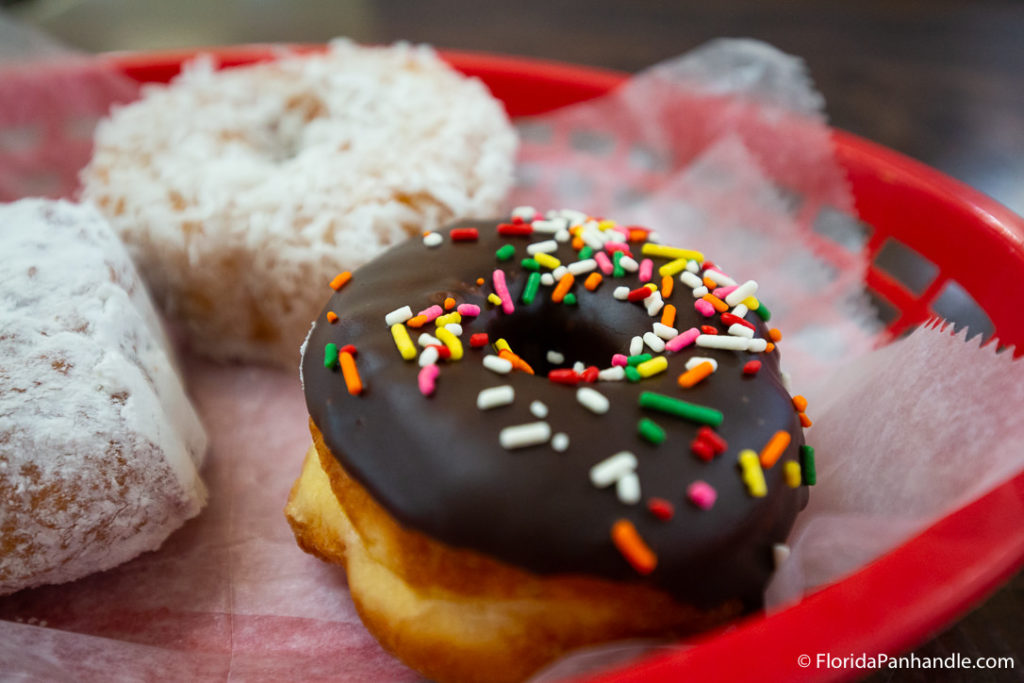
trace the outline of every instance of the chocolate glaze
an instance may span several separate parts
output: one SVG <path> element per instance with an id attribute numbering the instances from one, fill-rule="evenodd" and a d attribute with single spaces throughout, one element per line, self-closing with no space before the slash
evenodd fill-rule
<path id="1" fill-rule="evenodd" d="M 761 604 L 764 587 L 773 570 L 772 545 L 784 541 L 798 511 L 807 503 L 807 487 L 789 488 L 784 481 L 783 462 L 797 459 L 803 431 L 779 376 L 778 352 L 755 354 L 690 347 L 669 357 L 669 371 L 639 382 L 602 382 L 592 385 L 611 400 L 611 411 L 599 417 L 578 404 L 575 389 L 546 380 L 548 349 L 564 353 L 567 368 L 576 360 L 608 368 L 612 353 L 627 353 L 630 338 L 650 330 L 654 321 L 640 305 L 614 300 L 611 292 L 617 285 L 640 286 L 635 274 L 608 279 L 592 294 L 576 282 L 577 306 L 552 303 L 546 286 L 529 307 L 519 301 L 528 274 L 519 266 L 531 238 L 497 236 L 496 222 L 472 221 L 455 225 L 480 227 L 480 242 L 451 242 L 429 249 L 418 238 L 397 246 L 355 273 L 351 281 L 332 297 L 311 332 L 302 367 L 308 410 L 334 456 L 400 523 L 452 546 L 472 549 L 539 574 L 587 574 L 613 580 L 650 582 L 686 602 L 706 608 L 737 597 L 753 608 Z M 435 395 L 425 398 L 417 388 L 418 363 L 402 361 L 384 319 L 388 312 L 408 304 L 415 313 L 449 297 L 482 307 L 479 318 L 463 318 L 464 359 L 442 364 Z M 717 431 L 728 441 L 728 451 L 707 464 L 688 450 L 699 425 L 639 408 L 637 396 L 648 389 L 719 409 L 726 416 Z M 643 500 L 637 506 L 620 503 L 613 487 L 599 491 L 589 482 L 589 468 L 622 449 L 636 453 Z M 535 399 L 547 404 L 552 433 L 565 432 L 572 441 L 566 453 L 556 453 L 548 444 L 509 452 L 499 445 L 498 434 L 503 427 L 537 421 L 528 408 Z M 765 472 L 768 496 L 751 498 L 740 477 L 736 459 L 741 448 L 758 450 L 781 428 L 794 436 L 780 462 Z M 657 569 L 641 578 L 613 546 L 608 533 L 615 519 L 629 518 L 658 557 Z M 475 332 L 489 332 L 491 342 L 502 336 L 538 373 L 495 375 L 480 364 L 487 349 L 471 349 L 467 340 Z M 324 347 L 328 343 L 356 345 L 358 367 L 366 388 L 361 396 L 349 395 L 339 371 L 323 368 Z M 717 358 L 719 370 L 696 387 L 683 391 L 675 381 L 693 354 Z M 505 269 L 516 310 L 509 316 L 486 301 L 494 268 Z M 515 404 L 483 412 L 476 408 L 477 392 L 504 383 L 515 387 Z M 679 330 L 709 322 L 693 309 L 690 291 L 679 283 L 669 302 L 677 305 Z M 717 503 L 708 511 L 698 510 L 684 497 L 687 486 L 700 478 L 718 491 Z M 638 437 L 636 424 L 648 416 L 667 431 L 668 439 L 657 447 Z M 676 506 L 671 521 L 657 520 L 645 507 L 651 497 L 665 498 Z M 494 251 L 507 242 L 516 246 L 516 257 L 499 265 Z M 742 377 L 741 366 L 752 357 L 764 362 L 755 377 Z M 569 244 L 560 244 L 556 256 L 567 264 L 578 259 Z M 747 314 L 763 337 L 766 331 L 756 314 Z M 329 309 L 341 317 L 333 326 L 324 317 Z"/>

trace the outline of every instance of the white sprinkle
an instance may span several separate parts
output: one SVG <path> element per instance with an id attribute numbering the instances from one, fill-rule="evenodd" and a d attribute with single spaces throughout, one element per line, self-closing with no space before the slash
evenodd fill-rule
<path id="1" fill-rule="evenodd" d="M 717 371 L 718 367 L 718 363 L 716 359 L 708 357 L 694 356 L 687 360 L 685 366 L 686 370 L 690 370 L 703 362 L 710 362 L 714 371 Z"/>
<path id="2" fill-rule="evenodd" d="M 548 407 L 542 402 L 538 400 L 535 400 L 531 402 L 529 409 L 532 415 L 540 419 L 546 418 L 548 414 Z"/>
<path id="3" fill-rule="evenodd" d="M 554 281 L 558 281 L 568 272 L 568 268 L 565 266 L 559 266 L 551 272 Z"/>
<path id="4" fill-rule="evenodd" d="M 428 232 L 423 236 L 422 241 L 425 246 L 432 248 L 439 246 L 443 243 L 443 237 L 440 233 L 432 232 Z"/>
<path id="5" fill-rule="evenodd" d="M 593 251 L 599 251 L 603 249 L 603 242 L 600 237 L 600 235 L 593 232 L 584 230 L 580 235 L 585 245 L 590 247 Z"/>
<path id="6" fill-rule="evenodd" d="M 389 328 L 394 325 L 400 323 L 404 323 L 414 316 L 413 315 L 411 308 L 407 305 L 393 311 L 386 315 L 385 320 L 386 324 Z"/>
<path id="7" fill-rule="evenodd" d="M 499 442 L 506 449 L 513 449 L 527 447 L 544 443 L 549 440 L 551 433 L 550 426 L 545 422 L 536 422 L 503 428 L 499 434 Z"/>
<path id="8" fill-rule="evenodd" d="M 566 223 L 564 219 L 558 218 L 554 218 L 547 220 L 534 220 L 531 224 L 534 231 L 538 233 L 555 234 L 566 227 Z"/>
<path id="9" fill-rule="evenodd" d="M 557 215 L 561 216 L 569 221 L 570 225 L 574 225 L 584 223 L 587 219 L 587 214 L 578 210 L 568 209 L 562 209 L 557 211 Z"/>
<path id="10" fill-rule="evenodd" d="M 439 357 L 439 353 L 437 348 L 432 347 L 424 349 L 420 354 L 418 361 L 420 367 L 427 367 L 425 366 L 436 364 Z"/>
<path id="11" fill-rule="evenodd" d="M 784 387 L 788 393 L 793 394 L 792 390 L 791 377 L 790 373 L 783 370 L 779 372 Z"/>
<path id="12" fill-rule="evenodd" d="M 700 272 L 700 265 L 696 261 L 691 259 L 687 263 L 685 269 L 689 272 L 696 274 Z"/>
<path id="13" fill-rule="evenodd" d="M 639 336 L 633 336 L 630 342 L 628 355 L 633 356 L 641 354 L 643 351 L 643 338 Z"/>
<path id="14" fill-rule="evenodd" d="M 547 353 L 546 358 L 549 363 L 553 365 L 561 365 L 565 360 L 564 354 L 554 350 L 549 350 Z"/>
<path id="15" fill-rule="evenodd" d="M 536 210 L 534 207 L 525 205 L 514 207 L 511 213 L 511 218 L 519 218 L 525 220 L 532 220 L 536 214 Z"/>
<path id="16" fill-rule="evenodd" d="M 609 399 L 599 392 L 592 388 L 588 387 L 580 387 L 577 391 L 576 397 L 579 403 L 592 412 L 599 415 L 607 413 L 610 407 L 610 403 Z"/>
<path id="17" fill-rule="evenodd" d="M 750 352 L 759 353 L 766 351 L 767 347 L 767 340 L 760 338 L 750 340 L 748 349 Z"/>
<path id="18" fill-rule="evenodd" d="M 627 272 L 636 272 L 639 268 L 639 264 L 636 260 L 629 256 L 622 256 L 619 261 L 619 265 Z"/>
<path id="19" fill-rule="evenodd" d="M 419 335 L 417 341 L 418 345 L 422 347 L 426 347 L 432 345 L 443 345 L 441 341 L 435 337 L 425 332 Z"/>
<path id="20" fill-rule="evenodd" d="M 730 306 L 734 306 L 740 303 L 748 297 L 755 295 L 758 289 L 758 283 L 752 280 L 748 280 L 729 293 L 725 298 L 725 302 Z"/>
<path id="21" fill-rule="evenodd" d="M 701 347 L 739 351 L 745 351 L 749 349 L 752 340 L 740 337 L 736 337 L 728 335 L 710 335 L 702 334 L 697 337 L 696 344 Z"/>
<path id="22" fill-rule="evenodd" d="M 602 381 L 622 381 L 625 377 L 625 371 L 623 367 L 619 366 L 613 366 L 599 371 L 598 375 L 598 379 Z"/>
<path id="23" fill-rule="evenodd" d="M 662 339 L 668 341 L 680 335 L 677 329 L 663 324 L 659 322 L 653 323 L 653 330 L 656 335 Z"/>
<path id="24" fill-rule="evenodd" d="M 634 472 L 630 472 L 619 478 L 616 484 L 616 493 L 619 500 L 622 504 L 632 505 L 638 503 L 641 498 L 641 494 L 639 478 Z"/>
<path id="25" fill-rule="evenodd" d="M 563 432 L 555 433 L 551 440 L 551 447 L 557 452 L 563 452 L 567 450 L 570 443 L 569 436 Z"/>
<path id="26" fill-rule="evenodd" d="M 457 323 L 449 323 L 444 326 L 449 332 L 458 337 L 462 335 L 463 329 L 461 325 Z"/>
<path id="27" fill-rule="evenodd" d="M 690 288 L 693 289 L 703 286 L 703 280 L 697 275 L 687 270 L 685 270 L 680 273 L 679 278 L 680 282 Z M 693 264 L 693 261 L 689 262 Z"/>
<path id="28" fill-rule="evenodd" d="M 727 333 L 730 335 L 752 339 L 754 335 L 754 330 L 746 326 L 739 323 L 734 323 L 728 328 Z"/>
<path id="29" fill-rule="evenodd" d="M 642 301 L 649 316 L 656 317 L 663 307 L 664 303 L 660 291 L 656 291 Z"/>
<path id="30" fill-rule="evenodd" d="M 661 243 L 660 234 L 654 231 L 650 231 L 647 236 L 647 241 L 654 243 Z"/>
<path id="31" fill-rule="evenodd" d="M 554 240 L 547 240 L 539 242 L 533 243 L 527 246 L 527 250 L 528 254 L 549 253 L 556 251 L 558 247 L 558 243 Z"/>
<path id="32" fill-rule="evenodd" d="M 709 293 L 708 287 L 702 285 L 701 287 L 695 288 L 692 292 L 694 298 L 698 300 Z"/>
<path id="33" fill-rule="evenodd" d="M 557 242 L 564 243 L 569 241 L 571 237 L 571 233 L 567 230 L 563 229 L 555 233 L 555 239 Z"/>
<path id="34" fill-rule="evenodd" d="M 773 544 L 773 553 L 774 565 L 777 570 L 789 557 L 791 552 L 789 546 L 784 544 Z"/>
<path id="35" fill-rule="evenodd" d="M 582 362 L 578 361 L 573 364 L 573 371 L 578 374 L 582 374 L 585 371 L 586 367 Z"/>
<path id="36" fill-rule="evenodd" d="M 485 368 L 499 374 L 507 374 L 512 371 L 513 366 L 510 360 L 494 355 L 487 355 L 483 357 L 482 362 Z"/>
<path id="37" fill-rule="evenodd" d="M 597 262 L 593 259 L 585 259 L 569 264 L 568 267 L 568 272 L 569 272 L 576 276 L 593 271 L 597 268 Z"/>
<path id="38" fill-rule="evenodd" d="M 635 455 L 627 451 L 622 451 L 603 460 L 590 468 L 589 475 L 591 483 L 598 488 L 604 488 L 619 480 L 623 476 L 633 472 L 636 468 L 638 463 Z"/>
<path id="39" fill-rule="evenodd" d="M 665 342 L 653 332 L 646 332 L 643 337 L 643 342 L 655 353 L 662 353 L 665 349 Z"/>
<path id="40" fill-rule="evenodd" d="M 630 291 L 629 287 L 622 286 L 616 287 L 613 291 L 613 297 L 618 300 L 623 301 L 627 300 Z"/>
<path id="41" fill-rule="evenodd" d="M 747 306 L 743 304 L 739 304 L 734 307 L 731 312 L 734 315 L 741 318 L 745 317 L 749 310 Z"/>
<path id="42" fill-rule="evenodd" d="M 498 407 L 509 405 L 514 402 L 515 395 L 514 388 L 510 385 L 500 385 L 502 386 L 493 387 L 482 390 L 478 393 L 477 400 L 477 407 L 481 410 L 487 410 Z"/>
<path id="43" fill-rule="evenodd" d="M 723 287 L 732 286 L 737 284 L 732 278 L 714 268 L 709 268 L 704 271 L 704 274 L 710 279 L 718 285 Z"/>
<path id="44" fill-rule="evenodd" d="M 540 283 L 545 286 L 551 286 L 555 284 L 555 279 L 552 273 L 548 272 L 542 274 L 540 279 Z"/>

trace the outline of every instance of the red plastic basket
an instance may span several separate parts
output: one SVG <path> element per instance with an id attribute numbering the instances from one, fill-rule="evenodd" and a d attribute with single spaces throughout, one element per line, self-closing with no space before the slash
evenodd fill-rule
<path id="1" fill-rule="evenodd" d="M 704 636 L 691 649 L 654 656 L 592 679 L 602 681 L 742 680 L 747 679 L 834 680 L 856 676 L 857 670 L 798 666 L 800 654 L 898 653 L 912 647 L 968 609 L 1024 564 L 1024 478 L 1023 474 L 939 522 L 905 544 L 850 577 L 814 593 L 795 606 L 771 616 L 755 615 L 723 631 Z M 977 302 L 1002 344 L 1024 349 L 1024 320 L 1017 302 L 1024 300 L 1024 220 L 987 197 L 913 160 L 847 133 L 833 131 L 838 159 L 851 181 L 859 218 L 868 228 L 866 246 L 872 261 L 864 284 L 895 311 L 887 329 L 895 336 L 933 315 L 939 295 L 952 284 Z M 481 78 L 514 116 L 537 114 L 607 93 L 627 77 L 621 73 L 530 59 L 448 51 L 442 55 L 462 72 Z M 195 53 L 191 52 L 119 55 L 109 57 L 122 72 L 141 82 L 165 82 L 178 72 L 181 62 Z M 876 255 L 893 243 L 914 253 L 919 261 L 932 266 L 930 281 L 910 287 L 876 264 Z M 263 46 L 214 50 L 225 67 L 273 58 L 273 51 Z"/>

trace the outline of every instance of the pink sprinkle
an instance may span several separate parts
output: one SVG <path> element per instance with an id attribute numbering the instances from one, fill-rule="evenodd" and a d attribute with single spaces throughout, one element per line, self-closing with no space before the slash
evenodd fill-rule
<path id="1" fill-rule="evenodd" d="M 617 251 L 620 251 L 627 255 L 631 255 L 628 244 L 624 243 L 616 242 L 608 242 L 604 244 L 605 250 L 609 253 L 613 253 Z"/>
<path id="2" fill-rule="evenodd" d="M 616 366 L 624 367 L 628 365 L 628 356 L 621 354 L 615 354 L 612 356 L 611 365 Z"/>
<path id="3" fill-rule="evenodd" d="M 629 229 L 625 226 L 617 224 L 613 226 L 613 229 L 619 232 L 627 237 L 629 236 Z"/>
<path id="4" fill-rule="evenodd" d="M 693 344 L 702 332 L 698 328 L 692 327 L 670 340 L 666 344 L 666 349 L 673 352 L 677 352 Z"/>
<path id="5" fill-rule="evenodd" d="M 638 275 L 640 282 L 647 282 L 651 280 L 653 273 L 653 261 L 650 259 L 644 259 L 640 262 Z"/>
<path id="6" fill-rule="evenodd" d="M 612 274 L 614 270 L 614 266 L 611 260 L 606 253 L 602 251 L 598 251 L 593 254 L 593 256 L 603 274 L 607 276 Z"/>
<path id="7" fill-rule="evenodd" d="M 726 296 L 738 287 L 738 285 L 733 285 L 731 286 L 718 287 L 713 290 L 713 295 L 719 298 L 724 300 Z"/>
<path id="8" fill-rule="evenodd" d="M 440 373 L 439 368 L 434 364 L 424 366 L 419 372 L 418 377 L 418 383 L 419 389 L 424 396 L 429 396 L 435 391 L 436 385 L 436 380 Z"/>
<path id="9" fill-rule="evenodd" d="M 480 315 L 480 306 L 473 304 L 463 303 L 458 306 L 456 310 L 462 316 L 474 317 Z"/>
<path id="10" fill-rule="evenodd" d="M 703 299 L 699 299 L 694 302 L 695 309 L 705 317 L 712 317 L 715 313 L 714 306 L 709 302 Z"/>
<path id="11" fill-rule="evenodd" d="M 704 481 L 698 480 L 691 484 L 687 489 L 687 496 L 690 501 L 699 508 L 703 510 L 710 509 L 714 504 L 717 498 L 717 494 L 714 488 Z"/>
<path id="12" fill-rule="evenodd" d="M 426 322 L 432 322 L 438 317 L 443 314 L 443 308 L 439 305 L 434 305 L 419 312 L 418 315 L 426 317 Z"/>
<path id="13" fill-rule="evenodd" d="M 496 269 L 493 273 L 493 285 L 496 293 L 502 301 L 502 306 L 503 310 L 506 314 L 510 314 L 514 312 L 514 305 L 508 289 L 505 273 L 500 269 Z"/>

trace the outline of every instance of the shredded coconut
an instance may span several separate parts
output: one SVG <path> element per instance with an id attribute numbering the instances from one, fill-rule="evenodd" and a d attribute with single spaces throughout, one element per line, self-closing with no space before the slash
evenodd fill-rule
<path id="1" fill-rule="evenodd" d="M 169 348 L 147 294 L 128 255 L 108 224 L 94 207 L 33 199 L 0 206 L 0 406 L 0 595 L 31 586 L 68 581 L 119 564 L 144 551 L 157 548 L 172 530 L 200 511 L 207 494 L 197 472 L 206 449 L 206 437 L 173 366 Z"/>
<path id="2" fill-rule="evenodd" d="M 117 109 L 97 130 L 94 158 L 82 174 L 84 197 L 94 200 L 123 237 L 159 302 L 174 317 L 184 321 L 192 345 L 212 357 L 272 362 L 293 367 L 309 324 L 326 300 L 325 284 L 340 271 L 354 269 L 398 241 L 461 217 L 495 215 L 512 183 L 516 138 L 503 108 L 480 81 L 459 75 L 426 47 L 401 44 L 385 48 L 365 48 L 339 39 L 323 54 L 285 56 L 271 63 L 217 71 L 209 57 L 192 62 L 170 86 L 148 86 L 141 101 Z"/>

